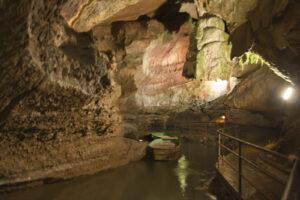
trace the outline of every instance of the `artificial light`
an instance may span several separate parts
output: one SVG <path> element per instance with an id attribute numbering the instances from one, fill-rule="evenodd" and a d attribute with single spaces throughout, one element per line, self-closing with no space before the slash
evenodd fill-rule
<path id="1" fill-rule="evenodd" d="M 226 91 L 228 83 L 228 82 L 227 80 L 223 80 L 217 79 L 219 80 L 213 81 L 211 86 L 213 91 L 218 92 L 218 93 Z"/>
<path id="2" fill-rule="evenodd" d="M 294 92 L 294 88 L 290 87 L 287 88 L 283 91 L 282 96 L 283 100 L 287 101 L 288 100 L 291 98 Z"/>

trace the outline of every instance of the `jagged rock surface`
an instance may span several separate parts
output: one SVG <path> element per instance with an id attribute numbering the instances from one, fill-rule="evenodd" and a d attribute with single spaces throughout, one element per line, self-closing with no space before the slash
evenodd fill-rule
<path id="1" fill-rule="evenodd" d="M 75 0 L 71 1 L 68 1 L 64 6 L 61 13 L 64 18 L 68 22 L 69 26 L 80 32 L 85 32 L 91 30 L 95 26 L 99 24 L 108 24 L 112 22 L 119 21 L 127 21 L 136 20 L 139 16 L 149 14 L 151 13 L 161 6 L 167 0 L 154 0 L 150 1 L 146 0 L 119 0 L 107 1 L 85 0 Z"/>
<path id="2" fill-rule="evenodd" d="M 110 75 L 110 59 L 105 53 L 98 52 L 93 46 L 94 42 L 92 36 L 88 33 L 78 33 L 66 26 L 60 17 L 60 10 L 63 5 L 63 1 L 31 1 L 1 1 L 1 20 L 5 28 L 1 30 L 1 73 L 1 97 L 0 101 L 1 123 L 0 136 L 1 140 L 0 151 L 0 175 L 4 183 L 31 181 L 38 179 L 56 177 L 64 178 L 89 173 L 125 164 L 132 160 L 140 159 L 145 153 L 145 144 L 123 138 L 123 132 L 120 126 L 121 118 L 115 102 L 120 95 L 119 87 L 111 84 Z"/>

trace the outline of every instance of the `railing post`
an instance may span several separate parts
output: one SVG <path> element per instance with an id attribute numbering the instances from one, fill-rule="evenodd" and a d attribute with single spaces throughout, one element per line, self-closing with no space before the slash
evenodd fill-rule
<path id="1" fill-rule="evenodd" d="M 238 142 L 238 190 L 240 198 L 241 200 L 242 198 L 242 143 L 240 142 Z"/>
<path id="2" fill-rule="evenodd" d="M 218 170 L 220 168 L 220 164 L 221 154 L 221 135 L 218 131 Z"/>
<path id="3" fill-rule="evenodd" d="M 297 189 L 299 186 L 298 180 L 295 180 L 298 178 L 299 174 L 299 162 L 300 161 L 296 160 L 293 165 L 293 167 L 289 176 L 288 181 L 286 186 L 282 197 L 281 200 L 298 199 L 299 199 L 299 190 Z"/>

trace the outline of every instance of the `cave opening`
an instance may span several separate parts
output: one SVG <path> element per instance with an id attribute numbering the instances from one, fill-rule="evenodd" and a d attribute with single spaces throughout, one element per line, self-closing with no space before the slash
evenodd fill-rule
<path id="1" fill-rule="evenodd" d="M 200 0 L 123 0 L 107 1 L 57 0 L 51 1 L 39 0 L 9 2 L 9 0 L 1 0 L 0 5 L 1 36 L 0 61 L 0 199 L 80 199 L 89 200 L 96 199 L 127 200 L 144 199 L 171 200 L 214 199 L 280 199 L 297 195 L 297 181 L 300 140 L 299 66 L 300 4 L 293 0 L 277 1 L 229 0 L 210 1 Z M 22 190 L 33 185 L 40 185 L 27 190 Z M 91 174 L 68 181 L 63 180 Z"/>

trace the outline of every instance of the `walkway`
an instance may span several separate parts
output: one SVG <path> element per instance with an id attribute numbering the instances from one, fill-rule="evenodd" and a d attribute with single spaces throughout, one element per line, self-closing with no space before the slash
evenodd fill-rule
<path id="1" fill-rule="evenodd" d="M 236 141 L 232 138 L 227 138 L 222 134 L 221 144 L 222 148 L 221 148 L 219 161 L 217 164 L 218 172 L 236 192 L 237 197 L 240 189 L 242 199 L 249 200 L 274 200 L 281 199 L 285 189 L 290 173 L 290 167 L 284 157 L 276 157 L 260 150 L 246 144 L 241 143 L 241 151 L 242 159 L 238 158 L 239 152 L 237 145 L 238 141 Z M 241 170 L 241 176 L 239 176 L 239 170 Z M 241 187 L 239 184 L 241 179 Z"/>

